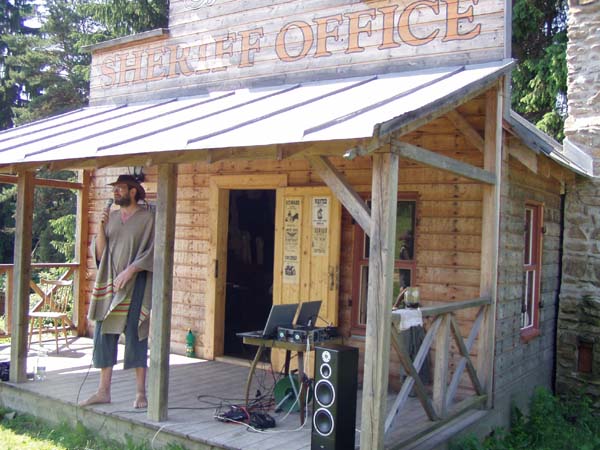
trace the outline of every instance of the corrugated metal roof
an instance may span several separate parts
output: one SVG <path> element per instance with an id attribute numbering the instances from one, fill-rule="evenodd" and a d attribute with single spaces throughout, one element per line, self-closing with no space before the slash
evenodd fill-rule
<path id="1" fill-rule="evenodd" d="M 459 96 L 469 95 L 505 74 L 512 65 L 511 59 L 484 64 L 439 68 L 358 78 L 353 78 L 211 93 L 203 96 L 171 99 L 139 104 L 90 107 L 0 133 L 0 165 L 82 159 L 172 151 L 245 147 L 277 144 L 367 138 L 388 133 L 415 121 Z"/>
<path id="2" fill-rule="evenodd" d="M 526 143 L 528 147 L 538 152 L 542 152 L 559 164 L 581 175 L 588 177 L 594 177 L 593 160 L 592 156 L 587 154 L 567 140 L 566 138 L 564 144 L 561 144 L 545 133 L 538 129 L 531 123 L 514 111 L 511 111 L 507 121 L 516 135 Z"/>

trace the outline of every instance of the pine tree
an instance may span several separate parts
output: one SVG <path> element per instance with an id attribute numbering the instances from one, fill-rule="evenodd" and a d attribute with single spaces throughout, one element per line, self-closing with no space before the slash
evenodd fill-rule
<path id="1" fill-rule="evenodd" d="M 566 0 L 513 0 L 513 33 L 512 43 L 513 55 L 519 62 L 512 76 L 512 107 L 542 130 L 561 141 L 564 137 L 563 129 L 566 112 L 567 75 L 566 56 L 567 34 L 566 28 L 567 6 Z"/>
<path id="2" fill-rule="evenodd" d="M 19 39 L 37 34 L 37 29 L 26 25 L 27 20 L 34 16 L 33 0 L 6 0 L 0 7 L 0 129 L 5 129 L 13 126 L 13 106 L 20 106 L 26 102 L 27 94 L 24 87 L 13 78 L 14 73 L 21 69 L 12 58 L 19 52 Z"/>

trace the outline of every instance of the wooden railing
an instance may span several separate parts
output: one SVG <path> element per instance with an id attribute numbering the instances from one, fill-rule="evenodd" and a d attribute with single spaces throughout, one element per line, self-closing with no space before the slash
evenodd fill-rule
<path id="1" fill-rule="evenodd" d="M 12 307 L 13 264 L 0 264 L 0 275 L 6 274 L 5 293 L 5 319 L 6 333 L 11 335 Z M 65 268 L 66 270 L 60 277 L 60 279 L 68 279 L 72 277 L 79 265 L 78 263 L 31 263 L 32 271 L 41 269 L 60 268 Z M 51 293 L 45 292 L 32 280 L 30 280 L 30 288 L 42 298 L 31 310 L 36 311 L 42 306 L 44 297 Z M 73 322 L 67 318 L 70 327 L 74 326 Z M 74 303 L 76 300 L 76 294 L 74 291 Z"/>
<path id="2" fill-rule="evenodd" d="M 487 298 L 476 299 L 420 308 L 423 319 L 430 323 L 424 338 L 414 359 L 410 358 L 404 342 L 398 331 L 400 313 L 393 313 L 391 339 L 392 345 L 398 354 L 401 363 L 406 373 L 406 377 L 387 417 L 384 430 L 387 432 L 406 405 L 410 393 L 414 389 L 423 408 L 431 421 L 444 420 L 478 404 L 483 404 L 487 398 L 487 381 L 477 368 L 471 359 L 470 353 L 479 333 L 486 333 L 482 329 L 482 323 L 490 323 L 486 319 L 490 311 L 491 299 Z M 479 308 L 465 342 L 455 317 L 456 312 L 471 308 Z M 426 386 L 419 374 L 434 343 L 435 343 L 434 372 L 432 386 Z M 471 381 L 473 395 L 455 404 L 456 395 L 465 367 Z M 453 373 L 450 373 L 450 347 L 451 335 L 454 340 L 460 356 Z M 477 356 L 480 367 L 484 368 L 488 362 L 483 359 L 492 357 L 484 353 L 481 345 Z M 486 340 L 483 334 L 479 339 Z"/>

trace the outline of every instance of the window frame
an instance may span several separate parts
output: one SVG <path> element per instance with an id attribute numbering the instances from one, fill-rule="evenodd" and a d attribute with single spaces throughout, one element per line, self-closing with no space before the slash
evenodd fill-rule
<path id="1" fill-rule="evenodd" d="M 368 271 L 369 262 L 369 258 L 364 258 L 364 248 L 366 241 L 366 234 L 358 223 L 354 222 L 353 229 L 352 281 L 351 322 L 351 332 L 353 335 L 364 336 L 366 332 L 366 324 L 360 324 L 360 302 L 362 287 L 362 281 L 361 272 L 365 267 Z M 414 231 L 412 260 L 406 260 L 396 259 L 394 265 L 394 269 L 406 269 L 410 270 L 410 285 L 414 287 L 416 276 L 416 271 L 417 261 L 416 256 L 418 235 L 419 197 L 417 192 L 398 192 L 397 201 L 410 201 L 414 202 L 414 220 L 413 225 Z M 366 201 L 370 201 L 370 194 L 363 193 L 359 195 Z"/>
<path id="2" fill-rule="evenodd" d="M 528 274 L 533 273 L 531 310 L 532 316 L 531 322 L 523 327 L 523 316 L 525 313 L 522 306 L 521 313 L 521 317 L 520 332 L 522 340 L 526 342 L 541 334 L 540 324 L 541 287 L 543 231 L 544 226 L 543 217 L 544 212 L 542 203 L 531 201 L 526 201 L 524 211 L 524 221 L 523 274 L 523 289 L 521 299 L 522 305 L 526 306 L 528 291 L 526 282 Z M 527 230 L 527 217 L 528 211 L 531 211 L 531 220 L 529 228 Z M 528 242 L 525 241 L 528 236 Z M 529 260 L 526 259 L 529 254 Z"/>

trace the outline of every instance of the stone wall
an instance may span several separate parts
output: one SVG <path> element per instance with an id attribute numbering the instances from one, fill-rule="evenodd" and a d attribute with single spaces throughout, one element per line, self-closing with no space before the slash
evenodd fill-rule
<path id="1" fill-rule="evenodd" d="M 562 394 L 574 389 L 583 389 L 593 401 L 596 408 L 600 409 L 600 208 L 600 180 L 579 178 L 567 188 L 565 215 L 565 229 L 563 251 L 563 279 L 561 289 L 557 344 L 556 390 Z M 571 2 L 569 16 L 569 43 L 567 56 L 569 73 L 568 99 L 569 117 L 565 125 L 565 134 L 569 140 L 594 157 L 594 168 L 596 176 L 600 173 L 600 0 L 580 0 Z"/>
<path id="2" fill-rule="evenodd" d="M 568 116 L 565 126 L 565 134 L 568 139 L 595 157 L 595 173 L 599 174 L 600 162 L 600 0 L 579 0 L 579 3 L 587 3 L 583 5 L 571 4 L 569 12 L 568 33 L 569 40 L 567 53 L 568 73 Z"/>

